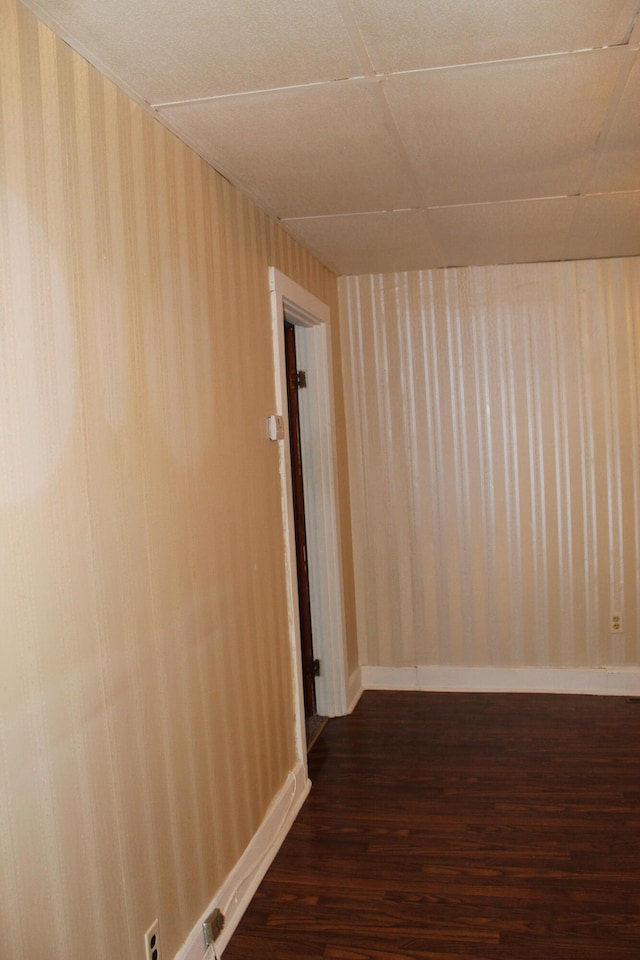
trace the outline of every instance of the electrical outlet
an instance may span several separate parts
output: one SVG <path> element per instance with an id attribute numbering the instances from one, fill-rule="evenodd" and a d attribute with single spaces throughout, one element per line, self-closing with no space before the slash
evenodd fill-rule
<path id="1" fill-rule="evenodd" d="M 215 908 L 203 923 L 203 938 L 205 947 L 213 945 L 223 928 L 225 920 L 225 916 L 220 909 Z"/>
<path id="2" fill-rule="evenodd" d="M 623 621 L 622 614 L 614 611 L 611 615 L 611 633 L 620 633 L 624 632 L 624 626 Z"/>
<path id="3" fill-rule="evenodd" d="M 157 918 L 147 931 L 144 938 L 145 942 L 145 956 L 146 960 L 162 960 L 160 948 L 159 931 L 159 926 Z"/>

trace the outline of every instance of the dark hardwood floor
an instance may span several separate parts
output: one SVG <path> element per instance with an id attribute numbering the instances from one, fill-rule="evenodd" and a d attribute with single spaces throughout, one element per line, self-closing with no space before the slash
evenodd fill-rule
<path id="1" fill-rule="evenodd" d="M 521 960 L 640 960 L 640 704 L 621 698 L 540 695 L 446 694 L 366 692 L 351 717 L 329 721 L 309 756 L 312 792 L 224 954 L 224 960 Z"/>

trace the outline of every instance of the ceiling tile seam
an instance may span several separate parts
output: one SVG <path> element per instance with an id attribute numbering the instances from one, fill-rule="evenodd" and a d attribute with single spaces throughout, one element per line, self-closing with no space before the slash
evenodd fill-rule
<path id="1" fill-rule="evenodd" d="M 383 115 L 383 123 L 392 137 L 410 175 L 411 181 L 416 192 L 416 196 L 422 201 L 421 206 L 425 211 L 428 207 L 420 178 L 412 162 L 410 152 L 402 137 L 384 87 L 384 81 L 378 81 L 377 86 L 379 98 Z M 426 229 L 434 251 L 440 262 L 444 262 L 443 251 L 437 241 L 426 213 Z"/>
<path id="2" fill-rule="evenodd" d="M 336 4 L 338 8 L 354 51 L 365 76 L 372 79 L 376 73 L 365 41 L 359 28 L 355 14 L 348 0 L 336 0 Z"/>
<path id="3" fill-rule="evenodd" d="M 420 178 L 412 162 L 410 153 L 404 142 L 385 92 L 383 82 L 378 80 L 375 84 L 375 91 L 381 111 L 383 124 L 390 136 L 398 153 L 402 159 L 414 190 L 422 208 L 427 206 L 421 183 Z"/>
<path id="4" fill-rule="evenodd" d="M 563 194 L 561 195 L 550 195 L 530 197 L 521 197 L 508 199 L 481 201 L 457 204 L 431 205 L 425 209 L 431 210 L 450 209 L 461 207 L 494 206 L 521 203 L 533 203 L 552 200 L 571 200 L 580 197 L 576 194 Z M 640 190 L 618 190 L 616 191 L 604 191 L 596 192 L 587 195 L 613 196 L 640 193 Z"/>
<path id="5" fill-rule="evenodd" d="M 614 85 L 608 99 L 606 111 L 589 159 L 578 187 L 578 195 L 583 196 L 588 190 L 588 185 L 594 176 L 604 153 L 607 138 L 629 81 L 632 70 L 638 56 L 637 52 L 629 50 L 624 55 L 620 64 Z"/>
<path id="6" fill-rule="evenodd" d="M 562 260 L 572 259 L 569 255 L 571 250 L 574 245 L 574 230 L 578 214 L 581 204 L 582 197 L 576 197 L 576 203 L 570 219 L 565 237 L 564 243 L 561 249 L 562 256 Z"/>
<path id="7" fill-rule="evenodd" d="M 572 195 L 566 193 L 561 195 L 549 195 L 530 197 L 521 197 L 498 200 L 475 201 L 471 202 L 454 204 L 435 204 L 431 205 L 426 209 L 433 210 L 467 208 L 487 206 L 506 206 L 511 204 L 524 203 L 535 203 L 543 201 L 572 199 Z"/>
<path id="8" fill-rule="evenodd" d="M 294 90 L 302 90 L 319 87 L 363 81 L 370 79 L 362 75 L 354 75 L 355 76 L 337 78 L 329 80 L 314 81 L 302 84 L 296 84 L 229 93 L 177 100 L 156 102 L 149 104 L 153 109 L 158 111 L 167 108 L 219 101 L 245 98 L 252 96 L 284 92 Z"/>
<path id="9" fill-rule="evenodd" d="M 628 26 L 624 35 L 624 41 L 626 44 L 630 44 L 635 34 L 638 38 L 638 26 L 640 18 L 640 3 L 637 2 L 633 13 L 628 21 Z M 624 11 L 621 15 L 619 22 L 621 27 L 624 22 Z M 629 0 L 630 7 L 633 1 L 634 0 Z"/>
<path id="10" fill-rule="evenodd" d="M 427 208 L 421 207 L 403 207 L 401 208 L 388 208 L 384 209 L 360 211 L 356 212 L 352 211 L 330 214 L 321 214 L 293 217 L 284 217 L 280 218 L 282 223 L 291 222 L 302 222 L 318 220 L 347 218 L 357 216 L 374 216 L 383 214 L 402 213 L 425 213 Z"/>
<path id="11" fill-rule="evenodd" d="M 631 196 L 638 194 L 640 197 L 640 188 L 635 188 L 635 189 L 603 191 L 595 191 L 584 194 L 581 198 L 582 199 L 593 197 L 606 197 Z"/>
<path id="12" fill-rule="evenodd" d="M 573 200 L 573 210 L 571 210 L 564 234 L 558 245 L 560 260 L 567 260 L 572 240 L 573 229 L 577 213 L 580 203 L 580 199 L 577 195 L 566 199 Z"/>
<path id="13" fill-rule="evenodd" d="M 579 200 L 591 197 L 611 197 L 640 195 L 640 189 L 632 190 L 602 191 L 590 193 L 580 196 L 575 194 L 555 195 L 535 197 L 522 197 L 513 199 L 475 202 L 458 204 L 431 205 L 422 207 L 409 207 L 347 212 L 328 214 L 321 214 L 293 217 L 278 217 L 280 223 L 317 221 L 392 214 L 413 213 L 427 214 L 432 211 L 481 207 L 486 206 L 504 206 L 523 203 L 535 204 L 541 202 L 560 200 Z"/>
<path id="14" fill-rule="evenodd" d="M 618 50 L 626 44 L 614 44 L 614 45 L 530 55 L 519 57 L 467 62 L 403 70 L 356 75 L 309 82 L 301 84 L 295 84 L 233 92 L 179 100 L 159 101 L 150 103 L 151 108 L 158 111 L 167 108 L 277 93 L 295 90 L 303 90 L 318 87 L 373 80 L 382 81 L 387 79 L 449 71 L 471 69 L 476 67 L 513 64 L 530 61 L 542 61 L 554 58 L 583 55 L 609 50 Z"/>
<path id="15" fill-rule="evenodd" d="M 376 78 L 381 79 L 426 73 L 442 72 L 459 69 L 468 69 L 485 66 L 512 64 L 530 61 L 543 60 L 566 57 L 580 56 L 610 50 L 618 50 L 627 44 L 612 44 L 601 46 L 562 51 L 555 51 L 525 55 L 517 57 L 511 57 L 486 60 L 437 65 L 429 67 L 420 67 L 396 71 L 376 72 Z"/>

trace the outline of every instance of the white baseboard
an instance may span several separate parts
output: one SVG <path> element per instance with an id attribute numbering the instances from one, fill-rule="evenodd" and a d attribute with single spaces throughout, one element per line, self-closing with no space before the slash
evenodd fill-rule
<path id="1" fill-rule="evenodd" d="M 347 714 L 351 714 L 358 702 L 363 692 L 361 669 L 359 667 L 349 676 L 347 695 Z"/>
<path id="2" fill-rule="evenodd" d="M 414 667 L 377 667 L 365 666 L 361 668 L 362 685 L 364 689 L 408 690 L 462 692 L 534 692 L 632 696 L 640 696 L 640 667 L 627 667 L 605 666 L 590 668 L 534 668 L 437 666 L 419 665 Z"/>
<path id="3" fill-rule="evenodd" d="M 362 685 L 364 689 L 399 690 L 418 690 L 417 667 L 385 667 L 361 666 L 361 673 Z"/>
<path id="4" fill-rule="evenodd" d="M 224 927 L 215 944 L 217 956 L 221 955 L 238 925 L 254 894 L 281 846 L 309 792 L 311 784 L 303 764 L 299 762 L 289 774 L 284 784 L 276 796 L 260 826 L 237 863 L 209 904 L 177 954 L 174 960 L 202 960 L 211 956 L 211 951 L 206 950 L 203 943 L 202 924 L 212 911 L 218 907 L 226 917 Z"/>

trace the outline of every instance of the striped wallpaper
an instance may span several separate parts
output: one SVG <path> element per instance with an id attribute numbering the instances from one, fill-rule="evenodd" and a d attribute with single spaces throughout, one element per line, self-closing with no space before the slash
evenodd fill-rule
<path id="1" fill-rule="evenodd" d="M 272 264 L 337 310 L 336 279 L 267 217 L 13 0 L 0 0 L 0 873 L 0 958 L 140 960 L 145 929 L 159 916 L 165 960 L 176 952 L 251 838 L 294 761 L 295 748 L 277 447 L 267 439 L 266 421 L 275 404 L 268 269 Z M 338 327 L 333 332 L 342 521 L 349 532 Z M 351 665 L 356 663 L 353 599 L 346 588 Z M 349 574 L 350 540 L 344 537 L 345 568 Z"/>
<path id="2" fill-rule="evenodd" d="M 640 591 L 640 259 L 459 269 L 344 278 L 339 283 L 349 389 L 347 399 L 359 641 L 363 665 L 556 666 L 639 665 L 638 606 Z M 624 633 L 611 635 L 610 615 L 622 613 Z"/>

